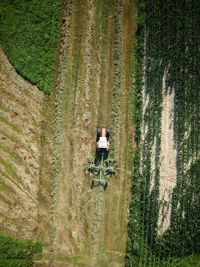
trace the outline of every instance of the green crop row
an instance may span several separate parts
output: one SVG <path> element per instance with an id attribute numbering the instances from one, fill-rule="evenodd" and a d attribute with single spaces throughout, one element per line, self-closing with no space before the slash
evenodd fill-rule
<path id="1" fill-rule="evenodd" d="M 0 267 L 29 267 L 33 266 L 33 258 L 34 254 L 39 253 L 42 251 L 42 244 L 38 242 L 34 243 L 30 241 L 23 240 L 19 240 L 8 235 L 3 233 L 0 233 Z"/>
<path id="2" fill-rule="evenodd" d="M 131 98 L 131 117 L 136 125 L 135 141 L 136 145 L 135 154 L 133 162 L 133 166 L 132 187 L 132 197 L 129 209 L 130 213 L 128 228 L 128 236 L 126 252 L 126 266 L 137 266 L 138 260 L 137 256 L 142 252 L 141 241 L 143 237 L 140 235 L 142 231 L 143 226 L 141 223 L 141 215 L 140 210 L 141 204 L 140 199 L 141 195 L 140 170 L 140 143 L 141 135 L 142 113 L 142 92 L 143 84 L 142 79 L 143 75 L 144 53 L 144 45 L 145 23 L 145 1 L 139 1 L 138 4 L 138 26 L 136 36 L 135 57 L 133 87 L 135 87 L 135 92 Z"/>
<path id="3" fill-rule="evenodd" d="M 60 0 L 45 0 L 41 1 L 35 0 L 28 1 L 24 0 L 0 0 L 0 43 L 9 59 L 18 72 L 27 79 L 44 91 L 49 93 L 53 78 L 53 72 L 56 55 L 56 46 L 59 27 L 59 20 Z"/>

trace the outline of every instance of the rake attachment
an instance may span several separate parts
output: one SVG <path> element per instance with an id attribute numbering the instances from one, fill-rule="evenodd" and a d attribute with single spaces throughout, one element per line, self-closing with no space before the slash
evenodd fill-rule
<path id="1" fill-rule="evenodd" d="M 96 142 L 96 150 L 95 157 L 91 160 L 90 160 L 88 165 L 87 172 L 90 176 L 94 177 L 92 179 L 91 188 L 95 187 L 100 185 L 103 186 L 104 190 L 106 189 L 108 184 L 107 180 L 107 176 L 111 176 L 115 174 L 116 172 L 114 166 L 116 161 L 108 159 L 109 147 L 110 143 L 109 141 L 110 133 L 110 129 L 106 127 L 102 127 L 104 128 L 99 128 L 97 129 Z"/>
<path id="2" fill-rule="evenodd" d="M 106 180 L 106 176 L 110 176 L 115 174 L 114 165 L 115 161 L 113 160 L 104 160 L 105 153 L 102 153 L 100 162 L 96 162 L 94 157 L 93 159 L 89 161 L 88 170 L 87 168 L 88 173 L 92 176 L 97 176 L 92 179 L 91 188 L 98 186 L 103 186 L 104 190 L 107 188 L 108 183 Z"/>
<path id="3" fill-rule="evenodd" d="M 89 171 L 87 172 L 94 174 L 96 171 L 95 159 L 93 159 L 89 161 L 89 165 L 87 170 Z"/>
<path id="4" fill-rule="evenodd" d="M 105 171 L 104 169 L 105 175 L 111 175 L 109 176 L 115 175 L 116 171 L 115 170 L 114 164 L 115 166 L 116 161 L 114 160 L 108 159 L 110 160 L 105 160 L 104 163 Z"/>

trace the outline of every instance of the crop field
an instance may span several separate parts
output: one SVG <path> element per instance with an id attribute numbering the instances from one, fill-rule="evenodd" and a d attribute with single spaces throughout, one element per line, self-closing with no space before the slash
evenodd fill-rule
<path id="1" fill-rule="evenodd" d="M 0 4 L 0 109 L 0 266 L 70 267 L 200 267 L 200 87 L 200 29 L 200 2 L 196 0 L 76 0 L 10 1 L 2 0 Z M 108 178 L 108 186 L 105 192 L 101 186 L 91 188 L 91 178 L 87 172 L 88 163 L 96 154 L 96 131 L 97 127 L 110 127 L 110 158 L 116 161 L 116 174 Z"/>
<path id="2" fill-rule="evenodd" d="M 200 111 L 199 68 L 199 61 L 198 52 L 200 47 L 198 31 L 200 5 L 198 1 L 144 1 L 140 8 L 140 16 L 146 19 L 146 23 L 141 25 L 137 46 L 139 48 L 144 47 L 142 55 L 138 54 L 138 60 L 136 82 L 140 95 L 142 89 L 144 95 L 143 102 L 144 108 L 139 110 L 140 116 L 136 117 L 139 136 L 143 136 L 135 156 L 135 167 L 132 183 L 133 194 L 130 208 L 132 214 L 129 221 L 129 239 L 127 249 L 127 257 L 126 266 L 179 266 L 178 260 L 172 261 L 181 256 L 199 253 L 199 232 L 200 222 L 199 209 L 200 199 L 199 195 L 200 189 L 199 176 L 200 172 L 199 165 L 199 136 L 200 131 L 199 118 Z M 162 135 L 162 126 L 167 128 L 167 117 L 162 125 L 162 116 L 165 109 L 163 103 L 168 95 L 172 97 L 173 115 L 170 128 L 173 133 L 173 148 L 176 152 L 174 159 L 174 166 L 176 175 L 174 185 L 171 176 L 171 183 L 173 187 L 168 198 L 159 199 L 162 182 L 161 168 L 163 159 L 161 155 L 162 140 L 166 137 Z M 164 232 L 160 231 L 159 212 L 166 209 L 170 214 L 169 223 Z M 170 180 L 170 170 L 165 177 Z M 166 213 L 162 220 L 162 225 L 166 219 Z M 143 88 L 140 83 L 143 75 Z M 196 266 L 189 263 L 183 266 Z M 139 119 L 143 117 L 143 123 Z M 142 36 L 143 42 L 139 41 Z M 136 136 L 137 143 L 139 138 Z M 144 8 L 146 4 L 146 13 Z M 170 188 L 169 184 L 166 190 Z"/>

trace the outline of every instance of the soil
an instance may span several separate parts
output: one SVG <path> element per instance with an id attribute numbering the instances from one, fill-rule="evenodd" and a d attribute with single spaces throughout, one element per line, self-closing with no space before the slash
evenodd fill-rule
<path id="1" fill-rule="evenodd" d="M 161 148 L 161 155 L 160 178 L 160 189 L 159 194 L 160 206 L 158 224 L 159 234 L 163 234 L 165 230 L 167 230 L 170 225 L 171 211 L 172 191 L 176 184 L 177 171 L 176 168 L 176 146 L 174 138 L 174 89 L 166 88 L 164 87 L 165 81 L 165 74 L 163 80 L 163 109 L 162 113 Z"/>
<path id="2" fill-rule="evenodd" d="M 177 171 L 176 170 L 176 146 L 174 138 L 174 89 L 166 88 L 165 84 L 166 80 L 167 71 L 164 72 L 163 79 L 163 83 L 161 89 L 163 93 L 162 111 L 161 130 L 161 147 L 160 156 L 161 160 L 160 169 L 159 192 L 159 215 L 157 225 L 158 223 L 158 234 L 161 235 L 168 229 L 170 225 L 171 211 L 172 191 L 176 184 Z M 143 88 L 143 119 L 141 145 L 145 145 L 144 144 L 145 137 L 148 130 L 148 126 L 144 120 L 144 115 L 148 107 L 149 101 L 149 96 L 147 93 L 146 86 L 147 82 L 146 69 L 147 65 L 146 64 L 146 39 L 145 37 L 144 54 L 144 65 Z M 154 188 L 155 182 L 154 178 L 156 166 L 156 136 L 154 139 L 151 149 L 151 171 L 150 190 L 150 194 Z M 141 153 L 141 163 L 143 160 L 143 153 Z M 141 165 L 141 173 L 142 171 L 142 163 Z"/>

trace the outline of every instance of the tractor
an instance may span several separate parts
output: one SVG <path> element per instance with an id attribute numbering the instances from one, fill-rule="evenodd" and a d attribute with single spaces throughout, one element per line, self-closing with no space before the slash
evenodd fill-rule
<path id="1" fill-rule="evenodd" d="M 96 186 L 103 186 L 103 189 L 106 190 L 108 183 L 106 179 L 106 176 L 110 176 L 115 174 L 114 167 L 114 161 L 109 159 L 108 160 L 109 149 L 109 145 L 110 145 L 109 141 L 110 133 L 110 129 L 108 128 L 99 128 L 97 129 L 96 140 L 96 151 L 95 155 L 92 160 L 89 161 L 89 165 L 87 170 L 90 175 L 91 176 L 92 176 L 91 188 L 95 187 Z"/>

